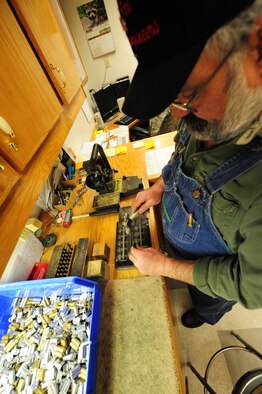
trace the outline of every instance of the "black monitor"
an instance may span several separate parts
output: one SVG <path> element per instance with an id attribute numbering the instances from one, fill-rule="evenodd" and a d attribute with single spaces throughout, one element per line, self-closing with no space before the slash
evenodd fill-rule
<path id="1" fill-rule="evenodd" d="M 115 95 L 114 90 L 111 84 L 110 84 L 93 93 L 93 97 L 104 122 L 106 122 L 112 120 L 118 114 L 119 110 L 117 100 Z"/>
<path id="2" fill-rule="evenodd" d="M 126 79 L 121 79 L 114 81 L 116 82 L 111 83 L 114 89 L 115 94 L 117 99 L 121 97 L 125 97 L 130 84 L 130 82 L 129 78 L 124 78 Z"/>

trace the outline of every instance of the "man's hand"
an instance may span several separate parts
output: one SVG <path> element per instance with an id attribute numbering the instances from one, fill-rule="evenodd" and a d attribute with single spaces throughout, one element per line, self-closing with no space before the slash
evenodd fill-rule
<path id="1" fill-rule="evenodd" d="M 131 247 L 129 258 L 138 269 L 142 273 L 145 275 L 149 275 L 156 276 L 160 275 L 165 276 L 165 269 L 166 255 L 151 247 L 147 248 L 139 247 Z"/>
<path id="2" fill-rule="evenodd" d="M 164 188 L 163 179 L 159 178 L 155 184 L 149 188 L 142 191 L 137 194 L 135 199 L 132 205 L 132 212 L 134 212 L 139 211 L 140 215 L 144 213 L 152 206 L 159 204 L 161 200 Z"/>
<path id="3" fill-rule="evenodd" d="M 137 247 L 131 247 L 129 258 L 141 273 L 145 275 L 157 276 L 159 275 L 164 276 L 184 282 L 188 284 L 194 285 L 193 277 L 193 273 L 194 261 L 190 260 L 178 259 L 168 256 L 155 249 L 151 247 L 147 248 Z"/>

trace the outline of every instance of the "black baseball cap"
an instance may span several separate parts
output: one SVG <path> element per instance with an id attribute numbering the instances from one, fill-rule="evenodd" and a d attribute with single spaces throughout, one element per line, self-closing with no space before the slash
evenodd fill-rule
<path id="1" fill-rule="evenodd" d="M 121 17 L 134 53 L 138 61 L 138 65 L 127 93 L 122 110 L 126 114 L 139 119 L 148 119 L 157 115 L 167 108 L 176 97 L 194 67 L 208 39 L 214 32 L 239 14 L 255 0 L 181 0 L 157 2 L 138 0 L 117 0 Z"/>

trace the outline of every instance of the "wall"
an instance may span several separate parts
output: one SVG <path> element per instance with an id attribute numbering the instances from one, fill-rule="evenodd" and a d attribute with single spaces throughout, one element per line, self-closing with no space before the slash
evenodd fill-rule
<path id="1" fill-rule="evenodd" d="M 66 139 L 64 143 L 63 148 L 72 159 L 75 160 L 75 156 L 77 156 L 81 149 L 81 148 L 85 142 L 90 141 L 93 131 L 95 124 L 93 117 L 93 111 L 90 118 L 87 117 L 82 109 L 79 113 Z"/>
<path id="2" fill-rule="evenodd" d="M 106 69 L 103 57 L 93 58 L 79 17 L 77 11 L 78 6 L 89 2 L 89 0 L 59 0 L 60 7 L 65 17 L 88 77 L 88 82 L 83 86 L 87 96 L 87 102 L 93 111 L 93 103 L 89 91 L 92 89 L 98 90 L 105 84 L 123 76 L 128 75 L 131 80 L 137 65 L 137 61 L 133 53 L 129 42 L 120 22 L 120 17 L 116 0 L 104 0 L 106 10 L 111 29 L 116 51 L 105 56 L 109 61 L 110 67 Z M 90 140 L 94 126 L 93 116 L 90 122 L 80 113 L 65 142 L 64 149 L 71 148 L 77 156 L 84 142 Z"/>
<path id="3" fill-rule="evenodd" d="M 93 58 L 79 17 L 77 11 L 78 6 L 90 2 L 87 0 L 60 0 L 60 3 L 63 10 L 80 55 L 88 76 L 88 81 L 85 87 L 86 92 L 88 93 L 90 89 L 99 90 L 103 83 L 109 82 L 126 75 L 132 78 L 137 65 L 137 61 L 132 51 L 131 47 L 120 22 L 120 18 L 116 0 L 104 0 L 105 7 L 110 25 L 114 43 L 116 48 L 115 52 L 106 55 L 110 63 L 110 68 L 105 68 L 104 57 Z"/>

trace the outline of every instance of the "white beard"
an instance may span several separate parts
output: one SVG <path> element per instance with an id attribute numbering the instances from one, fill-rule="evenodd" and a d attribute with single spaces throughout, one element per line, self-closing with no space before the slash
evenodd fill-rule
<path id="1" fill-rule="evenodd" d="M 262 87 L 256 88 L 250 88 L 247 84 L 245 76 L 242 67 L 239 67 L 239 64 L 243 64 L 243 54 L 233 54 L 231 59 L 229 61 L 230 74 L 228 84 L 228 102 L 225 111 L 224 118 L 221 120 L 215 120 L 207 121 L 190 116 L 185 117 L 185 121 L 192 136 L 199 140 L 220 142 L 231 139 L 245 131 L 246 131 L 253 122 L 258 121 L 262 126 Z"/>

